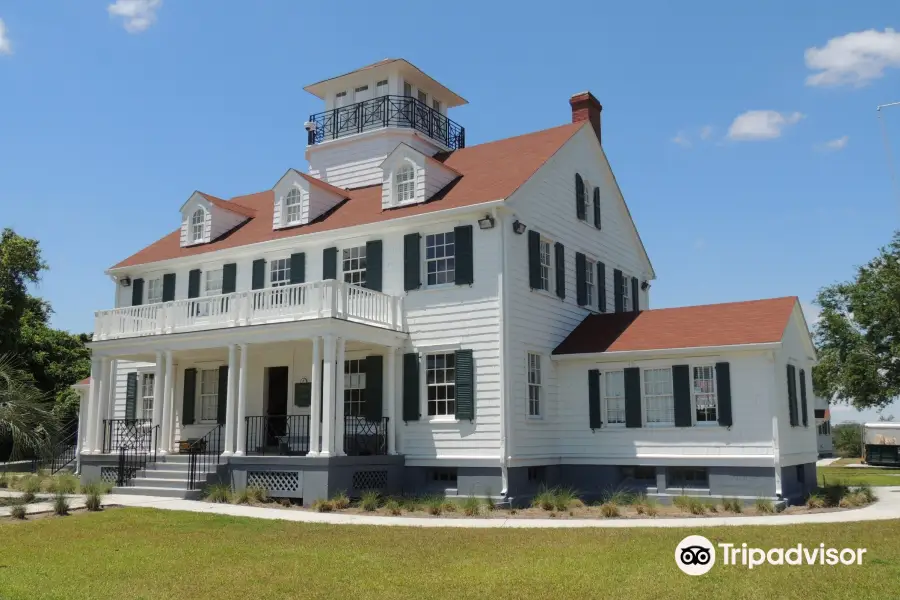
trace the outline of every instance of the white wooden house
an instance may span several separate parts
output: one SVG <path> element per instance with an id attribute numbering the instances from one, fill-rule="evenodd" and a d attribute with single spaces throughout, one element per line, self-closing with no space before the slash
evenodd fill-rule
<path id="1" fill-rule="evenodd" d="M 297 497 L 308 503 L 341 490 L 491 496 L 521 502 L 542 485 L 569 485 L 591 495 L 623 484 L 657 494 L 799 497 L 815 482 L 816 440 L 805 403 L 814 352 L 796 298 L 650 311 L 650 283 L 656 276 L 601 145 L 601 104 L 587 91 L 570 97 L 571 124 L 474 146 L 466 145 L 465 129 L 447 116 L 465 100 L 405 60 L 392 58 L 307 87 L 325 106 L 307 122 L 309 172 L 289 169 L 264 192 L 224 200 L 197 190 L 182 203 L 176 230 L 107 270 L 116 285 L 114 308 L 96 313 L 92 374 L 82 407 L 82 477 L 115 481 L 127 492 L 190 496 L 215 476 L 236 486 L 263 485 L 275 496 Z"/>

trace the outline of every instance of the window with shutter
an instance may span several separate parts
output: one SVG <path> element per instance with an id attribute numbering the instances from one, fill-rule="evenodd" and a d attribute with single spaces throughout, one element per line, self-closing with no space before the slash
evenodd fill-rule
<path id="1" fill-rule="evenodd" d="M 594 224 L 597 229 L 601 229 L 601 206 L 600 191 L 599 187 L 595 187 L 593 191 Z"/>
<path id="2" fill-rule="evenodd" d="M 576 205 L 576 215 L 579 220 L 586 220 L 586 191 L 584 182 L 580 174 L 576 173 L 575 175 Z"/>
<path id="3" fill-rule="evenodd" d="M 404 290 L 408 291 L 421 288 L 421 261 L 420 242 L 421 236 L 417 233 L 404 235 Z"/>
<path id="4" fill-rule="evenodd" d="M 607 309 L 607 298 L 606 275 L 605 267 L 604 263 L 597 261 L 597 280 L 598 300 L 599 298 L 598 306 L 599 312 L 606 313 Z"/>
<path id="5" fill-rule="evenodd" d="M 555 245 L 555 260 L 556 290 L 556 295 L 561 299 L 565 299 L 566 295 L 565 264 L 565 250 L 562 243 L 557 242 Z"/>

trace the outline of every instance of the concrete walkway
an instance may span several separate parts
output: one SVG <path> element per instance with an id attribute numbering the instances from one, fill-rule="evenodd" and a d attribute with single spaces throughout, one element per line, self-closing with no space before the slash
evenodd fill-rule
<path id="1" fill-rule="evenodd" d="M 36 514 L 53 512 L 54 508 L 54 495 L 50 494 L 41 493 L 36 495 L 36 502 L 30 503 L 25 505 L 26 515 L 31 515 Z M 77 495 L 68 495 L 70 510 L 85 508 L 84 497 Z M 21 496 L 20 492 L 13 492 L 6 490 L 0 490 L 0 497 L 8 498 Z M 0 508 L 0 517 L 5 517 L 11 515 L 11 507 L 5 506 Z"/>
<path id="2" fill-rule="evenodd" d="M 549 519 L 484 517 L 480 518 L 431 518 L 402 516 L 398 517 L 331 513 L 210 503 L 197 501 L 130 495 L 109 495 L 104 498 L 104 504 L 224 515 L 312 523 L 433 527 L 512 528 L 569 528 L 586 527 L 609 528 L 648 527 L 682 527 L 689 528 L 717 526 L 768 525 L 835 523 L 900 519 L 900 486 L 875 488 L 879 501 L 864 508 L 814 514 L 729 517 L 618 519 Z"/>

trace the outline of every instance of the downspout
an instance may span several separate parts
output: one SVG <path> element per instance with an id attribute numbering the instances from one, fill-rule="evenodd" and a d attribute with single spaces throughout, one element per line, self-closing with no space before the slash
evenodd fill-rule
<path id="1" fill-rule="evenodd" d="M 779 403 L 777 396 L 778 366 L 778 355 L 776 351 L 771 353 L 773 365 L 773 374 L 772 387 L 770 396 L 771 400 L 772 427 L 773 445 L 773 463 L 775 474 L 775 494 L 778 499 L 783 499 L 780 447 L 780 438 L 778 412 Z"/>
<path id="2" fill-rule="evenodd" d="M 502 488 L 500 494 L 505 500 L 508 496 L 509 488 L 508 466 L 509 462 L 508 450 L 509 412 L 508 402 L 509 388 L 507 362 L 507 352 L 509 327 L 507 318 L 508 310 L 508 302 L 505 287 L 505 279 L 504 275 L 508 273 L 506 238 L 507 233 L 503 218 L 497 208 L 493 208 L 492 213 L 500 229 L 501 261 L 501 269 L 498 275 L 498 292 L 499 296 L 501 332 L 500 339 L 500 369 L 501 391 L 500 414 L 501 425 L 500 432 L 500 460 Z"/>

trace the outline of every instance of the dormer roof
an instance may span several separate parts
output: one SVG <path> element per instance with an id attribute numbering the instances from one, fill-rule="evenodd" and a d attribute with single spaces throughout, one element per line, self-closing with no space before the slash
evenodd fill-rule
<path id="1" fill-rule="evenodd" d="M 184 210 L 185 206 L 191 201 L 195 194 L 200 196 L 212 204 L 223 209 L 243 216 L 253 218 L 256 214 L 256 210 L 252 208 L 240 205 L 230 202 L 200 191 L 195 191 L 181 207 L 180 210 Z"/>

